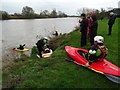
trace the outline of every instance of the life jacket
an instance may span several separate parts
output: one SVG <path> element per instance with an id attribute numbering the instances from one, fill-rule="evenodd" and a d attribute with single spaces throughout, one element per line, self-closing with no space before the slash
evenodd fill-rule
<path id="1" fill-rule="evenodd" d="M 100 45 L 97 45 L 101 52 L 102 53 L 98 56 L 97 60 L 99 61 L 103 61 L 106 55 L 106 46 L 105 44 L 103 50 Z"/>

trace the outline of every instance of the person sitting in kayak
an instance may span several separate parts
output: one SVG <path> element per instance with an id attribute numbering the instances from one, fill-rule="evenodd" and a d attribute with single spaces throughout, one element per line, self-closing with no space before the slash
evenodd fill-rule
<path id="1" fill-rule="evenodd" d="M 19 48 L 16 49 L 24 50 L 24 48 L 25 44 L 21 45 L 20 44 Z"/>
<path id="2" fill-rule="evenodd" d="M 56 30 L 54 34 L 53 32 L 53 35 L 58 36 L 58 32 Z"/>
<path id="3" fill-rule="evenodd" d="M 42 38 L 41 39 L 37 41 L 36 46 L 37 44 L 38 54 L 37 56 L 40 58 L 42 58 L 42 52 L 47 48 L 49 48 L 48 42 L 48 38 L 46 37 Z"/>
<path id="4" fill-rule="evenodd" d="M 108 50 L 106 47 L 106 45 L 104 45 L 104 38 L 101 36 L 95 36 L 94 39 L 94 45 L 91 46 L 88 51 L 88 56 L 87 60 L 88 58 L 88 63 L 85 65 L 87 66 L 91 65 L 93 62 L 102 61 L 103 61 L 107 54 L 107 50 Z"/>

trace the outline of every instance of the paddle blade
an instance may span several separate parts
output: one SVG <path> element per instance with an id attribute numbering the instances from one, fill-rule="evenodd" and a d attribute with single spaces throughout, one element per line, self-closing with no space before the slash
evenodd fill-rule
<path id="1" fill-rule="evenodd" d="M 108 79 L 115 83 L 120 84 L 120 77 L 107 74 L 104 74 Z"/>

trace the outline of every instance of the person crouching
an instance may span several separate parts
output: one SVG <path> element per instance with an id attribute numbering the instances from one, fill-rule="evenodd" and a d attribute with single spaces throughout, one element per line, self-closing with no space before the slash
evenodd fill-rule
<path id="1" fill-rule="evenodd" d="M 37 41 L 36 46 L 37 44 L 38 54 L 37 56 L 40 58 L 42 58 L 42 52 L 44 52 L 45 48 L 49 48 L 48 42 L 48 38 L 46 37 L 42 38 L 41 39 Z"/>

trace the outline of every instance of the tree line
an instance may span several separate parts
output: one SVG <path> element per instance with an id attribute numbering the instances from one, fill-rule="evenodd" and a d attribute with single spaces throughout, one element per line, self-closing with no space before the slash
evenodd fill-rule
<path id="1" fill-rule="evenodd" d="M 34 9 L 28 6 L 25 6 L 24 8 L 23 6 L 22 13 L 20 13 L 8 14 L 8 12 L 4 11 L 0 11 L 0 18 L 1 20 L 14 19 L 29 19 L 42 18 L 52 18 L 63 17 L 67 17 L 67 13 L 66 15 L 65 13 L 61 11 L 56 11 L 58 10 L 54 9 L 50 12 L 48 10 L 44 10 L 39 13 L 40 14 L 35 13 L 35 11 L 33 10 Z"/>
<path id="2" fill-rule="evenodd" d="M 84 8 L 79 9 L 77 12 L 78 15 L 81 15 L 81 13 L 85 13 L 88 17 L 89 15 L 89 13 L 92 12 L 96 15 L 98 19 L 105 18 L 105 17 L 109 17 L 109 13 L 112 12 L 117 16 L 115 17 L 120 17 L 120 8 L 115 8 L 109 7 L 109 8 L 105 10 L 104 8 L 101 8 L 101 10 L 96 9 Z"/>
<path id="3" fill-rule="evenodd" d="M 34 9 L 28 6 L 25 6 L 24 8 L 23 6 L 22 13 L 19 13 L 9 14 L 5 11 L 0 11 L 0 20 L 15 19 L 28 19 L 43 18 L 51 18 L 66 17 L 79 17 L 81 13 L 86 13 L 84 14 L 88 15 L 90 11 L 94 11 L 94 12 L 99 20 L 101 17 L 105 18 L 103 17 L 108 17 L 108 13 L 111 11 L 113 11 L 119 18 L 120 16 L 120 8 L 108 8 L 111 10 L 106 10 L 103 8 L 101 8 L 101 10 L 96 9 L 82 8 L 77 11 L 77 16 L 72 16 L 68 15 L 61 11 L 56 11 L 58 10 L 54 9 L 50 12 L 48 10 L 44 10 L 39 13 L 40 14 L 35 13 L 35 11 L 33 10 Z"/>

